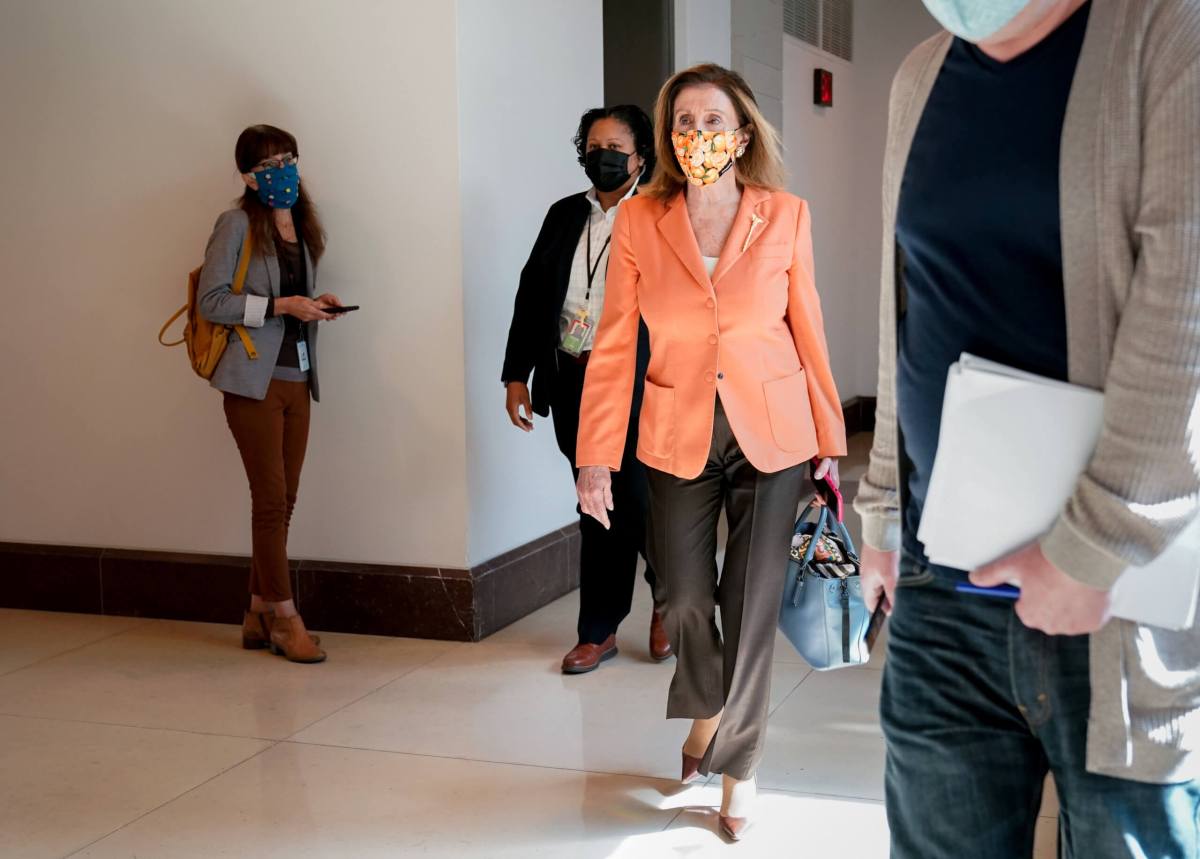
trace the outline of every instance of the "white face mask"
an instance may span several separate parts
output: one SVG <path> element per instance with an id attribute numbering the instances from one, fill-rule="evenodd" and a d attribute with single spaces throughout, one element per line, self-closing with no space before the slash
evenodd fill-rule
<path id="1" fill-rule="evenodd" d="M 923 0 L 928 11 L 946 30 L 973 44 L 983 41 L 996 34 L 1013 21 L 1022 10 L 1029 4 L 1030 0 Z"/>

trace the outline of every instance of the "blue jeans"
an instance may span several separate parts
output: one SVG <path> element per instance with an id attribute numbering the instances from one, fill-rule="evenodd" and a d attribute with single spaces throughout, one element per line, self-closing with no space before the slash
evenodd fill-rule
<path id="1" fill-rule="evenodd" d="M 1090 696 L 1088 637 L 1048 636 L 1024 627 L 1009 601 L 956 594 L 952 578 L 922 570 L 906 559 L 903 563 L 906 582 L 929 581 L 899 588 L 890 626 L 880 716 L 887 742 L 886 796 L 894 859 L 1026 859 L 1032 855 L 1035 826 L 1046 774 L 1052 771 L 1060 800 L 1059 855 L 1071 859 L 1184 859 L 1198 859 L 1200 784 L 1154 785 L 1089 774 L 1085 767 L 1086 735 Z"/>

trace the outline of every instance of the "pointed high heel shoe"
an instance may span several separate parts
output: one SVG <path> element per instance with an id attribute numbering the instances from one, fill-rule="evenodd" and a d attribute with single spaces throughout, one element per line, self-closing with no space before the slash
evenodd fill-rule
<path id="1" fill-rule="evenodd" d="M 749 818 L 739 817 L 732 817 L 718 814 L 721 832 L 731 841 L 736 842 L 740 841 L 743 835 L 750 827 L 751 823 Z"/>
<path id="2" fill-rule="evenodd" d="M 697 780 L 701 777 L 700 768 L 703 758 L 690 756 L 686 751 L 682 751 L 682 764 L 681 783 L 685 785 L 693 782 Z"/>
<path id="3" fill-rule="evenodd" d="M 736 842 L 741 840 L 754 821 L 747 815 L 752 812 L 757 795 L 757 785 L 753 774 L 749 779 L 731 783 L 731 778 L 723 777 L 723 800 L 721 810 L 718 814 L 720 831 L 731 841 Z M 724 814 L 725 809 L 739 814 Z"/>

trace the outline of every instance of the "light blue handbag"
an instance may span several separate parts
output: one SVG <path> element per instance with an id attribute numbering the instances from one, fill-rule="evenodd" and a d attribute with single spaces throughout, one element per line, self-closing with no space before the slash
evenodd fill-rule
<path id="1" fill-rule="evenodd" d="M 778 625 L 780 629 L 804 659 L 816 670 L 828 670 L 866 663 L 870 657 L 866 637 L 870 618 L 864 602 L 859 571 L 859 560 L 848 531 L 827 506 L 814 499 L 796 522 Z M 819 515 L 815 523 L 810 518 L 818 509 Z"/>

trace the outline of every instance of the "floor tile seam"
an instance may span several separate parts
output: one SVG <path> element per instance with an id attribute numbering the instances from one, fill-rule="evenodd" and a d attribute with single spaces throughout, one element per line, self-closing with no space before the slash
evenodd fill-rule
<path id="1" fill-rule="evenodd" d="M 801 658 L 797 656 L 795 659 L 790 659 L 774 657 L 772 659 L 772 665 L 787 665 L 806 666 L 809 664 Z"/>
<path id="2" fill-rule="evenodd" d="M 811 667 L 807 672 L 783 698 L 777 705 L 769 710 L 768 715 L 768 721 L 783 706 L 815 672 Z"/>
<path id="3" fill-rule="evenodd" d="M 839 793 L 764 786 L 760 782 L 758 786 L 760 793 L 764 792 L 776 794 L 786 794 L 790 796 L 838 800 L 846 800 L 880 806 L 885 806 L 885 800 L 859 794 Z"/>
<path id="4" fill-rule="evenodd" d="M 71 654 L 83 649 L 109 640 L 129 632 L 138 627 L 144 625 L 144 621 L 140 619 L 132 619 L 136 621 L 129 626 L 65 650 L 53 653 L 37 659 L 31 662 L 0 673 L 1 678 L 32 668 L 57 658 Z"/>
<path id="5" fill-rule="evenodd" d="M 129 820 L 101 836 L 94 839 L 64 856 L 64 859 L 77 856 L 95 845 L 111 837 L 151 815 L 182 799 L 192 793 L 277 746 L 282 741 L 271 741 L 269 745 L 235 762 L 209 777 Z"/>
<path id="6" fill-rule="evenodd" d="M 470 757 L 466 756 L 409 751 L 297 740 L 289 738 L 278 742 L 282 744 L 341 750 L 367 752 L 414 758 L 484 764 L 590 775 L 623 777 L 678 785 L 678 781 L 669 777 L 647 775 L 643 773 L 586 769 L 575 767 L 557 766 L 517 761 Z"/>
<path id="7" fill-rule="evenodd" d="M 680 807 L 677 811 L 660 831 L 661 832 L 666 832 L 671 829 L 687 809 Z"/>
<path id="8" fill-rule="evenodd" d="M 27 713 L 0 711 L 0 717 L 18 718 L 34 721 L 42 721 L 132 729 L 198 736 L 272 743 L 282 742 L 283 738 L 193 730 L 124 722 L 41 715 L 34 715 Z"/>
<path id="9" fill-rule="evenodd" d="M 445 654 L 437 654 L 430 659 L 419 664 L 411 666 L 400 675 L 392 677 L 381 684 L 328 713 L 324 714 L 282 738 L 280 741 L 290 741 L 297 735 L 309 729 L 323 721 L 332 718 L 346 709 L 381 691 L 389 686 L 402 680 L 414 672 L 430 665 Z"/>

